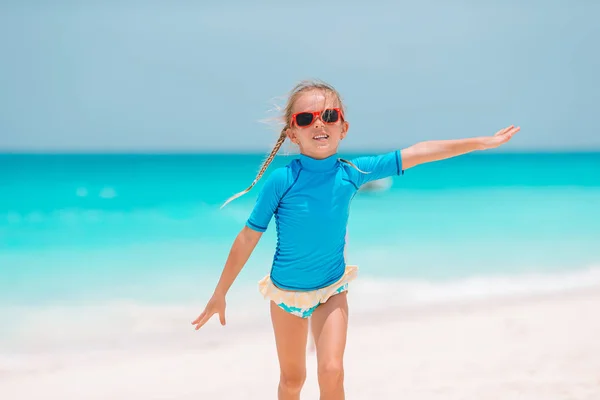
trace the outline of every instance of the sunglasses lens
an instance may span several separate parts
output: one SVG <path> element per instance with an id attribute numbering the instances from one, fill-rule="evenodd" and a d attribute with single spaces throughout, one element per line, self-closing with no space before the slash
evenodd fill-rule
<path id="1" fill-rule="evenodd" d="M 322 117 L 323 122 L 328 123 L 333 123 L 337 122 L 339 118 L 339 114 L 337 110 L 332 109 L 328 109 L 323 112 Z"/>
<path id="2" fill-rule="evenodd" d="M 310 113 L 301 113 L 296 115 L 296 122 L 298 126 L 303 127 L 308 126 L 312 123 L 313 119 L 313 115 Z"/>

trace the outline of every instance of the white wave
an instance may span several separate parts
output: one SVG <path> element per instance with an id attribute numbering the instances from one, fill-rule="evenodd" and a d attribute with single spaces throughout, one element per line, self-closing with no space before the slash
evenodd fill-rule
<path id="1" fill-rule="evenodd" d="M 534 273 L 514 275 L 475 276 L 459 279 L 434 282 L 423 280 L 400 280 L 358 279 L 353 285 L 353 293 L 360 308 L 365 309 L 374 309 L 385 306 L 402 306 L 436 304 L 502 298 L 558 293 L 571 290 L 582 289 L 600 286 L 600 266 L 594 266 L 576 271 L 550 273 Z"/>
<path id="2" fill-rule="evenodd" d="M 47 220 L 52 220 L 69 223 L 80 222 L 96 222 L 110 220 L 120 220 L 129 219 L 132 221 L 175 221 L 183 219 L 178 214 L 184 214 L 186 220 L 205 220 L 207 211 L 212 212 L 219 207 L 213 207 L 203 203 L 199 203 L 196 207 L 191 207 L 183 209 L 147 208 L 142 208 L 131 210 L 107 210 L 99 208 L 64 208 L 46 211 L 36 211 L 25 213 L 9 210 L 5 213 L 0 213 L 0 223 L 6 222 L 10 225 L 17 225 L 43 222 Z M 242 213 L 238 213 L 239 219 L 242 217 Z"/>
<path id="3" fill-rule="evenodd" d="M 382 192 L 387 191 L 391 188 L 393 184 L 393 180 L 390 176 L 386 178 L 384 178 L 368 182 L 360 187 L 359 192 Z"/>

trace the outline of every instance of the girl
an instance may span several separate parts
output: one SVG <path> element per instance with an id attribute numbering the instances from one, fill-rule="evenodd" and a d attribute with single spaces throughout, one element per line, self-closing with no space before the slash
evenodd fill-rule
<path id="1" fill-rule="evenodd" d="M 520 128 L 511 125 L 492 136 L 454 140 L 426 141 L 401 150 L 377 156 L 360 157 L 349 161 L 337 157 L 338 145 L 347 135 L 349 124 L 345 117 L 344 106 L 338 93 L 332 86 L 319 82 L 302 82 L 291 91 L 283 117 L 285 125 L 273 149 L 261 167 L 250 187 L 226 201 L 224 205 L 249 191 L 261 177 L 287 138 L 300 147 L 300 155 L 286 166 L 272 171 L 259 195 L 253 210 L 241 232 L 236 237 L 216 288 L 204 311 L 192 323 L 197 331 L 215 314 L 219 314 L 220 324 L 225 325 L 226 294 L 248 259 L 274 215 L 278 239 L 270 274 L 259 282 L 259 290 L 270 302 L 270 310 L 280 368 L 278 399 L 298 399 L 306 376 L 306 349 L 310 318 L 310 325 L 316 348 L 321 399 L 344 399 L 344 375 L 343 362 L 348 326 L 348 309 L 347 298 L 348 284 L 357 275 L 357 267 L 346 265 L 344 254 L 345 241 L 350 202 L 362 184 L 375 180 L 401 174 L 406 170 L 419 164 L 445 159 L 474 151 L 495 148 L 509 141 Z"/>

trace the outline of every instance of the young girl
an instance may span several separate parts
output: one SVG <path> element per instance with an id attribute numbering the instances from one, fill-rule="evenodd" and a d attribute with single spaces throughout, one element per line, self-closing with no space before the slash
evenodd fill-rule
<path id="1" fill-rule="evenodd" d="M 270 310 L 280 368 L 278 399 L 298 399 L 306 376 L 306 349 L 309 323 L 315 343 L 318 367 L 318 381 L 322 399 L 344 399 L 344 375 L 343 362 L 348 326 L 347 284 L 357 276 L 357 266 L 346 265 L 344 254 L 346 230 L 351 200 L 363 184 L 381 178 L 403 174 L 405 170 L 420 164 L 445 159 L 478 150 L 494 148 L 507 142 L 521 128 L 510 126 L 492 136 L 453 140 L 425 141 L 401 150 L 377 156 L 360 157 L 349 161 L 337 157 L 339 143 L 347 136 L 349 124 L 345 117 L 344 106 L 337 91 L 326 83 L 302 82 L 291 91 L 283 118 L 285 125 L 274 148 L 263 164 L 251 186 L 229 199 L 225 204 L 249 191 L 261 177 L 286 139 L 298 145 L 301 154 L 286 166 L 273 171 L 268 178 L 244 227 L 235 239 L 217 286 L 205 309 L 192 323 L 198 330 L 215 314 L 219 314 L 220 324 L 225 325 L 226 294 L 248 259 L 271 220 L 275 216 L 277 235 L 277 244 L 270 273 L 259 282 L 259 290 L 265 298 L 270 299 Z"/>

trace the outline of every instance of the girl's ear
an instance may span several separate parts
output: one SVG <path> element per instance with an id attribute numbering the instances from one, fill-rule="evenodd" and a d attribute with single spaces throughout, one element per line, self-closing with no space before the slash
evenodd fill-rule
<path id="1" fill-rule="evenodd" d="M 291 128 L 287 128 L 286 130 L 286 134 L 287 136 L 293 143 L 298 144 L 298 141 L 295 133 Z"/>
<path id="2" fill-rule="evenodd" d="M 342 130 L 340 138 L 343 139 L 346 137 L 349 127 L 349 123 L 345 121 L 344 121 L 342 126 Z"/>

